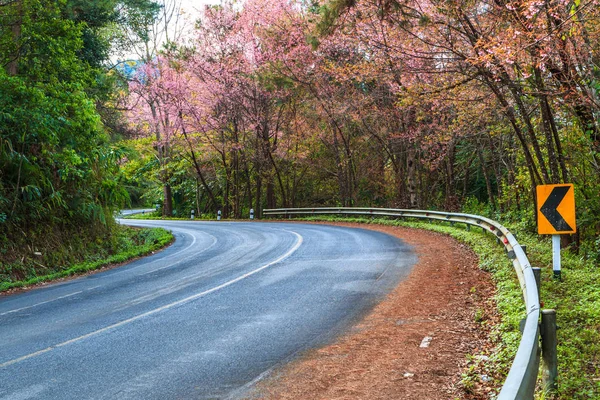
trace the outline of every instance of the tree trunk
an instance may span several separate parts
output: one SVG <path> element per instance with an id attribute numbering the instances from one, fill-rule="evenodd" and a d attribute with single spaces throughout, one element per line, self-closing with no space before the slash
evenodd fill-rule
<path id="1" fill-rule="evenodd" d="M 260 175 L 261 174 L 257 174 L 256 183 L 255 204 L 254 209 L 254 213 L 256 217 L 256 218 L 260 218 L 262 214 L 262 179 Z"/>
<path id="2" fill-rule="evenodd" d="M 553 117 L 547 97 L 544 93 L 545 89 L 539 68 L 535 68 L 534 73 L 537 89 L 540 94 L 538 95 L 540 110 L 542 118 L 542 125 L 545 138 L 546 149 L 548 157 L 549 169 L 550 167 L 551 181 L 548 183 L 559 183 L 560 180 L 559 171 L 558 157 L 553 136 L 553 121 Z"/>
<path id="3" fill-rule="evenodd" d="M 478 142 L 477 151 L 478 156 L 486 184 L 486 189 L 488 194 L 488 198 L 493 210 L 496 210 L 496 206 L 495 197 L 492 188 L 492 186 L 488 170 L 487 169 L 485 159 L 481 147 Z"/>
<path id="4" fill-rule="evenodd" d="M 163 189 L 163 194 L 164 198 L 163 203 L 163 216 L 167 217 L 171 217 L 173 214 L 173 210 L 172 193 L 171 186 L 168 184 L 164 184 Z"/>
<path id="5" fill-rule="evenodd" d="M 240 219 L 241 215 L 240 208 L 240 187 L 239 189 L 240 184 L 239 173 L 240 173 L 239 168 L 239 161 L 238 150 L 232 150 L 232 154 L 233 164 L 232 168 L 233 178 L 233 214 L 235 219 Z"/>
<path id="6" fill-rule="evenodd" d="M 417 199 L 416 169 L 415 160 L 416 159 L 415 150 L 411 147 L 407 153 L 407 187 L 409 198 L 409 208 L 417 208 L 418 204 Z"/>
<path id="7" fill-rule="evenodd" d="M 494 80 L 493 76 L 490 76 L 486 71 L 480 70 L 488 87 L 491 89 L 500 103 L 504 108 L 504 112 L 510 123 L 520 143 L 525 156 L 527 167 L 529 171 L 530 179 L 533 187 L 544 182 L 535 163 L 524 134 L 519 125 L 513 106 L 509 104 L 507 100 Z"/>
<path id="8" fill-rule="evenodd" d="M 20 0 L 15 2 L 15 12 L 16 18 L 12 25 L 11 30 L 12 38 L 14 45 L 14 52 L 11 56 L 10 60 L 6 67 L 7 74 L 10 76 L 16 76 L 18 73 L 18 68 L 20 48 L 20 42 L 22 31 L 23 7 L 22 0 Z"/>
<path id="9" fill-rule="evenodd" d="M 274 185 L 272 181 L 272 178 L 269 178 L 269 180 L 266 185 L 266 194 L 267 208 L 272 209 L 272 208 L 276 208 L 276 201 L 275 194 Z"/>
<path id="10" fill-rule="evenodd" d="M 445 190 L 446 194 L 445 205 L 445 209 L 448 211 L 456 211 L 459 206 L 455 191 L 455 151 L 456 147 L 455 144 L 455 140 L 453 137 L 448 144 L 446 159 Z"/>

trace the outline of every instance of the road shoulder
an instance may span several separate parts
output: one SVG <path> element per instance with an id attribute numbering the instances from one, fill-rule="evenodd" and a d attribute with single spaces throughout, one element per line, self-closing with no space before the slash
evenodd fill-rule
<path id="1" fill-rule="evenodd" d="M 461 384 L 461 375 L 468 364 L 467 355 L 480 352 L 489 346 L 487 326 L 481 322 L 481 315 L 493 314 L 493 285 L 489 274 L 479 269 L 477 256 L 466 246 L 445 235 L 411 228 L 345 223 L 335 225 L 378 230 L 397 237 L 414 247 L 419 259 L 411 274 L 379 304 L 350 332 L 327 346 L 311 351 L 289 364 L 278 369 L 256 385 L 247 398 L 274 399 L 470 399 L 480 398 Z"/>

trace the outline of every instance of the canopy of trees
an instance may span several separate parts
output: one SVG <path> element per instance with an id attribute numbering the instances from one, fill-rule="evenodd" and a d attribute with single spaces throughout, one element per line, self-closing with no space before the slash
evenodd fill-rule
<path id="1" fill-rule="evenodd" d="M 439 1 L 365 0 L 245 0 L 204 7 L 190 32 L 183 36 L 178 0 L 105 0 L 93 2 L 77 0 L 0 0 L 0 237 L 4 243 L 25 243 L 32 248 L 44 230 L 94 229 L 103 233 L 112 220 L 111 213 L 131 196 L 135 202 L 162 205 L 163 214 L 198 212 L 240 218 L 253 209 L 258 217 L 264 207 L 326 205 L 408 207 L 455 210 L 466 209 L 532 218 L 535 185 L 546 183 L 575 182 L 577 191 L 578 223 L 584 236 L 598 238 L 600 151 L 600 71 L 599 67 L 600 7 L 598 0 Z M 110 60 L 117 53 L 133 61 L 112 66 Z M 127 136 L 127 151 L 116 139 Z"/>
<path id="2" fill-rule="evenodd" d="M 580 226 L 596 235 L 600 165 L 599 96 L 600 6 L 596 0 L 444 1 L 359 0 L 355 1 L 250 0 L 206 7 L 197 21 L 193 38 L 175 43 L 139 68 L 129 87 L 130 125 L 140 136 L 152 138 L 154 148 L 131 164 L 130 177 L 156 182 L 156 189 L 146 196 L 164 203 L 165 215 L 175 211 L 217 212 L 239 218 L 252 207 L 259 213 L 263 207 L 337 205 L 461 209 L 466 203 L 483 202 L 493 210 L 534 210 L 533 190 L 537 184 L 568 182 L 577 183 Z"/>

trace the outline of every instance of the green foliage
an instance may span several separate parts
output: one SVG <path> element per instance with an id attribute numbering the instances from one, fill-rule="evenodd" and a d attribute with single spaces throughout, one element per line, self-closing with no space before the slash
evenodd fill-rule
<path id="1" fill-rule="evenodd" d="M 355 6 L 357 0 L 332 0 L 327 4 L 319 8 L 318 13 L 321 14 L 321 20 L 318 26 L 318 30 L 321 35 L 329 34 L 333 32 L 335 26 L 338 22 L 339 17 L 349 8 Z"/>
<path id="2" fill-rule="evenodd" d="M 10 77 L 0 72 L 0 135 L 9 146 L 0 155 L 0 164 L 2 168 L 1 211 L 8 216 L 6 223 L 14 228 L 68 217 L 104 222 L 106 211 L 122 206 L 126 200 L 126 194 L 116 186 L 117 169 L 114 156 L 119 150 L 110 146 L 106 137 L 102 131 L 100 121 L 93 104 L 81 90 L 77 90 L 78 84 L 58 84 L 47 86 L 36 84 L 28 84 L 18 77 Z"/>
<path id="3" fill-rule="evenodd" d="M 22 0 L 2 6 L 0 18 L 0 62 L 7 67 L 0 70 L 0 250 L 3 262 L 12 263 L 18 259 L 25 265 L 41 261 L 31 254 L 38 252 L 46 255 L 42 263 L 51 266 L 70 261 L 70 255 L 61 253 L 60 241 L 65 240 L 75 246 L 78 236 L 94 241 L 112 237 L 114 228 L 112 213 L 129 202 L 128 193 L 122 185 L 119 164 L 127 155 L 127 150 L 121 146 L 111 144 L 102 120 L 108 116 L 112 121 L 118 119 L 117 114 L 105 106 L 116 87 L 116 79 L 99 68 L 108 56 L 108 42 L 102 30 L 111 24 L 122 23 L 118 8 L 156 7 L 155 3 L 145 0 L 105 0 L 94 2 L 74 0 Z"/>

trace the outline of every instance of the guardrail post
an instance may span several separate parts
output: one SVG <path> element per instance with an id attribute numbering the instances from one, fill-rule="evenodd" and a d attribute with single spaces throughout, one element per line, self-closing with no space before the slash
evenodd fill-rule
<path id="1" fill-rule="evenodd" d="M 542 353 L 543 367 L 542 374 L 544 387 L 546 391 L 552 391 L 557 389 L 558 364 L 557 359 L 557 338 L 556 311 L 552 309 L 547 310 L 542 310 L 541 334 L 542 342 Z"/>
<path id="2" fill-rule="evenodd" d="M 537 267 L 533 267 L 532 270 L 535 278 L 538 294 L 538 298 L 541 302 L 541 268 Z"/>

